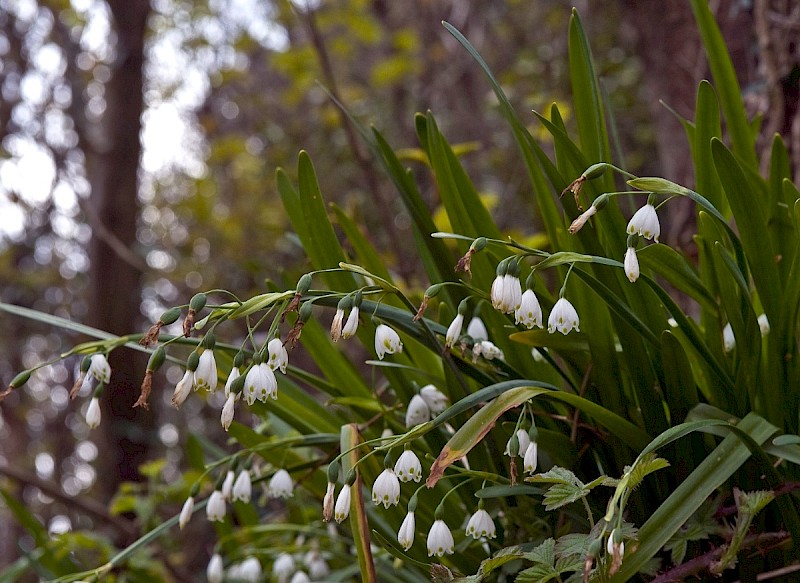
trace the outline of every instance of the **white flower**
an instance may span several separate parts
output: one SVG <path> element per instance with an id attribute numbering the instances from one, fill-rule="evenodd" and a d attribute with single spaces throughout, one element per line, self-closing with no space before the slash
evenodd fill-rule
<path id="1" fill-rule="evenodd" d="M 617 536 L 617 529 L 613 529 L 610 534 L 607 543 L 607 552 L 612 556 L 612 560 L 614 563 L 621 564 L 624 553 L 624 542 L 621 536 Z"/>
<path id="2" fill-rule="evenodd" d="M 475 341 L 488 340 L 488 332 L 485 325 L 481 319 L 476 316 L 471 319 L 467 328 L 467 335 L 471 337 Z"/>
<path id="3" fill-rule="evenodd" d="M 530 442 L 530 439 L 527 431 L 523 429 L 516 430 L 516 434 L 518 447 L 517 455 L 522 458 Z M 507 442 L 506 450 L 505 448 L 504 455 L 511 456 L 510 448 L 513 437 Z"/>
<path id="4" fill-rule="evenodd" d="M 215 390 L 217 385 L 218 380 L 216 364 L 213 350 L 206 348 L 200 356 L 197 368 L 194 374 L 194 391 L 203 388 L 209 391 Z"/>
<path id="5" fill-rule="evenodd" d="M 239 474 L 233 486 L 231 495 L 233 501 L 239 500 L 246 503 L 250 502 L 252 491 L 252 487 L 250 474 L 248 470 L 244 469 Z"/>
<path id="6" fill-rule="evenodd" d="M 233 367 L 226 381 L 224 389 L 224 393 L 226 397 L 229 397 L 231 392 L 232 386 L 235 380 L 241 375 L 239 367 Z"/>
<path id="7" fill-rule="evenodd" d="M 448 327 L 445 337 L 445 347 L 449 348 L 455 345 L 461 334 L 464 318 L 463 314 L 458 313 Z"/>
<path id="8" fill-rule="evenodd" d="M 221 488 L 221 492 L 223 497 L 226 501 L 230 500 L 233 486 L 235 478 L 235 471 L 229 470 L 226 475 Z"/>
<path id="9" fill-rule="evenodd" d="M 635 282 L 638 278 L 640 274 L 639 264 L 635 248 L 633 247 L 628 247 L 624 259 L 624 271 L 630 282 Z"/>
<path id="10" fill-rule="evenodd" d="M 471 536 L 476 540 L 481 537 L 494 538 L 496 537 L 496 528 L 492 519 L 486 510 L 480 508 L 471 516 L 466 528 L 466 535 Z"/>
<path id="11" fill-rule="evenodd" d="M 532 474 L 536 471 L 538 460 L 538 445 L 536 441 L 531 441 L 524 451 L 524 459 L 523 464 L 524 472 Z"/>
<path id="12" fill-rule="evenodd" d="M 211 583 L 222 583 L 224 574 L 223 567 L 223 562 L 222 558 L 219 554 L 215 553 L 211 558 L 208 564 L 206 573 L 208 582 Z"/>
<path id="13" fill-rule="evenodd" d="M 408 512 L 399 530 L 397 539 L 399 543 L 407 552 L 412 545 L 415 535 L 415 516 L 414 512 Z"/>
<path id="14" fill-rule="evenodd" d="M 385 354 L 393 354 L 398 352 L 402 352 L 403 345 L 396 331 L 384 324 L 380 324 L 376 329 L 375 338 L 375 349 L 379 359 L 383 359 Z"/>
<path id="15" fill-rule="evenodd" d="M 326 493 L 323 500 L 323 519 L 325 522 L 329 522 L 333 516 L 334 510 L 334 503 L 335 485 L 332 481 L 327 483 Z"/>
<path id="16" fill-rule="evenodd" d="M 354 306 L 351 311 L 342 330 L 341 335 L 341 339 L 348 339 L 355 335 L 358 327 L 359 321 L 359 306 Z"/>
<path id="17" fill-rule="evenodd" d="M 86 424 L 92 429 L 98 427 L 101 421 L 101 411 L 98 397 L 93 397 L 90 402 L 85 415 Z"/>
<path id="18" fill-rule="evenodd" d="M 475 344 L 472 349 L 473 353 L 473 361 L 477 360 L 477 357 L 481 355 L 487 360 L 491 360 L 495 359 L 504 360 L 504 352 L 494 344 L 486 339 Z"/>
<path id="19" fill-rule="evenodd" d="M 387 468 L 377 477 L 372 489 L 372 501 L 376 506 L 382 503 L 386 509 L 391 505 L 395 505 L 399 503 L 400 489 L 400 483 L 398 478 L 393 469 Z"/>
<path id="20" fill-rule="evenodd" d="M 351 503 L 351 487 L 349 484 L 345 484 L 339 494 L 336 500 L 334 515 L 336 521 L 340 523 L 346 519 L 349 514 Z"/>
<path id="21" fill-rule="evenodd" d="M 432 415 L 443 412 L 447 407 L 448 398 L 432 384 L 429 384 L 420 389 L 420 395 L 428 406 Z"/>
<path id="22" fill-rule="evenodd" d="M 276 337 L 269 341 L 267 346 L 268 354 L 268 366 L 272 371 L 279 370 L 285 374 L 288 363 L 288 352 L 279 338 Z"/>
<path id="23" fill-rule="evenodd" d="M 422 470 L 420 461 L 414 452 L 407 448 L 399 457 L 394 468 L 395 473 L 401 482 L 407 482 L 411 480 L 419 482 L 422 476 Z"/>
<path id="24" fill-rule="evenodd" d="M 194 374 L 192 371 L 186 370 L 181 380 L 177 383 L 172 396 L 172 403 L 177 409 L 185 401 L 192 389 L 194 381 Z"/>
<path id="25" fill-rule="evenodd" d="M 261 580 L 263 575 L 261 565 L 257 558 L 253 557 L 249 557 L 239 565 L 239 569 L 236 578 L 241 579 L 249 583 L 259 583 Z"/>
<path id="26" fill-rule="evenodd" d="M 542 329 L 543 325 L 542 309 L 537 297 L 532 289 L 527 289 L 522 295 L 520 305 L 515 312 L 515 323 L 522 323 L 526 328 L 530 329 L 536 326 Z"/>
<path id="27" fill-rule="evenodd" d="M 626 231 L 629 234 L 637 234 L 647 239 L 654 239 L 657 243 L 660 232 L 660 226 L 655 207 L 649 203 L 637 210 L 628 223 Z"/>
<path id="28" fill-rule="evenodd" d="M 333 341 L 337 342 L 342 335 L 342 331 L 344 319 L 345 312 L 343 308 L 337 308 L 332 323 L 330 331 L 330 336 Z"/>
<path id="29" fill-rule="evenodd" d="M 427 541 L 428 556 L 435 555 L 441 557 L 446 553 L 453 554 L 454 550 L 454 539 L 449 529 L 443 520 L 437 518 L 434 522 L 428 534 Z"/>
<path id="30" fill-rule="evenodd" d="M 88 375 L 94 377 L 97 381 L 101 381 L 107 384 L 110 383 L 111 369 L 105 355 L 98 353 L 90 356 L 90 365 L 88 371 Z"/>
<path id="31" fill-rule="evenodd" d="M 419 395 L 414 395 L 411 400 L 408 406 L 405 419 L 405 423 L 407 428 L 426 422 L 430 420 L 430 409 L 424 399 Z"/>
<path id="32" fill-rule="evenodd" d="M 758 322 L 760 330 L 762 336 L 768 335 L 770 331 L 770 325 L 766 314 L 761 314 L 758 318 Z"/>
<path id="33" fill-rule="evenodd" d="M 221 522 L 224 521 L 226 514 L 226 504 L 225 499 L 221 491 L 215 490 L 211 495 L 208 500 L 206 508 L 206 512 L 208 520 Z"/>
<path id="34" fill-rule="evenodd" d="M 546 360 L 543 354 L 538 348 L 535 347 L 531 349 L 531 354 L 535 362 L 536 362 L 540 363 L 545 361 Z M 543 349 L 541 350 L 545 350 L 547 349 Z"/>
<path id="35" fill-rule="evenodd" d="M 316 557 L 307 564 L 308 570 L 308 575 L 312 580 L 323 581 L 330 575 L 330 569 L 326 561 L 320 556 L 316 554 Z"/>
<path id="36" fill-rule="evenodd" d="M 579 332 L 579 319 L 576 311 L 574 307 L 569 301 L 564 298 L 560 298 L 554 306 L 548 320 L 548 332 L 553 333 L 557 330 L 565 335 L 573 329 Z"/>
<path id="37" fill-rule="evenodd" d="M 730 322 L 723 329 L 723 338 L 724 350 L 726 353 L 731 351 L 735 348 L 736 342 Z"/>
<path id="38" fill-rule="evenodd" d="M 584 212 L 575 219 L 568 228 L 568 232 L 571 234 L 575 234 L 581 229 L 591 216 L 593 216 L 598 210 L 596 206 L 592 205 Z"/>
<path id="39" fill-rule="evenodd" d="M 294 558 L 289 554 L 285 552 L 278 555 L 273 564 L 272 572 L 280 583 L 284 583 L 288 580 L 289 576 L 293 574 L 296 568 Z"/>
<path id="40" fill-rule="evenodd" d="M 264 403 L 269 395 L 274 399 L 277 399 L 277 382 L 274 373 L 266 363 L 259 363 L 253 365 L 247 374 L 245 382 L 244 391 L 245 399 L 250 406 L 257 399 Z"/>
<path id="41" fill-rule="evenodd" d="M 233 419 L 235 410 L 235 403 L 237 399 L 237 395 L 232 393 L 228 395 L 228 396 L 222 410 L 221 415 L 221 423 L 226 432 L 228 431 Z"/>
<path id="42" fill-rule="evenodd" d="M 302 571 L 297 571 L 293 576 L 289 583 L 310 583 L 311 581 L 306 573 Z"/>
<path id="43" fill-rule="evenodd" d="M 521 285 L 518 277 L 508 274 L 500 276 L 498 275 L 493 282 L 490 293 L 490 297 L 492 305 L 495 309 L 504 313 L 511 313 L 515 311 L 519 308 L 521 301 Z"/>
<path id="44" fill-rule="evenodd" d="M 293 483 L 290 474 L 284 469 L 280 469 L 274 473 L 269 482 L 268 488 L 268 492 L 271 497 L 280 498 L 288 498 L 293 496 Z"/>
<path id="45" fill-rule="evenodd" d="M 182 530 L 188 523 L 193 513 L 194 507 L 194 497 L 189 496 L 184 503 L 179 516 L 179 528 Z"/>

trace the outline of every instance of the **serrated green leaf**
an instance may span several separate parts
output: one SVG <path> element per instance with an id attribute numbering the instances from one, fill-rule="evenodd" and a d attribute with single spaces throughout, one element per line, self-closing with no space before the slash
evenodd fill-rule
<path id="1" fill-rule="evenodd" d="M 550 566 L 554 565 L 555 559 L 555 540 L 552 538 L 548 538 L 532 550 L 524 554 L 524 558 L 535 563 L 538 563 Z"/>
<path id="2" fill-rule="evenodd" d="M 555 466 L 546 472 L 534 475 L 526 479 L 529 481 L 540 483 L 569 484 L 583 488 L 584 485 L 577 477 L 574 473 L 567 469 L 562 467 Z"/>
<path id="3" fill-rule="evenodd" d="M 567 505 L 581 499 L 589 493 L 588 489 L 572 484 L 555 484 L 546 491 L 543 501 L 546 510 L 550 511 Z"/>
<path id="4" fill-rule="evenodd" d="M 581 557 L 585 557 L 588 553 L 590 546 L 595 539 L 590 534 L 571 533 L 560 537 L 556 542 L 555 549 L 556 556 L 563 557 L 574 555 Z"/>
<path id="5" fill-rule="evenodd" d="M 669 467 L 669 462 L 663 458 L 657 457 L 654 453 L 650 453 L 638 459 L 629 476 L 628 488 L 635 489 L 643 480 L 649 474 L 664 468 Z"/>

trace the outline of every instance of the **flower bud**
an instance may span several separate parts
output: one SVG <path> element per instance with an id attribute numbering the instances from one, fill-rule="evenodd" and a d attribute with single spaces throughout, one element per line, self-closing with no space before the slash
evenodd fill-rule
<path id="1" fill-rule="evenodd" d="M 169 325 L 177 321 L 181 314 L 182 310 L 178 307 L 173 307 L 163 312 L 159 319 L 163 325 Z"/>
<path id="2" fill-rule="evenodd" d="M 201 311 L 205 307 L 207 300 L 206 294 L 202 293 L 198 293 L 191 298 L 189 305 L 190 309 L 196 312 Z"/>

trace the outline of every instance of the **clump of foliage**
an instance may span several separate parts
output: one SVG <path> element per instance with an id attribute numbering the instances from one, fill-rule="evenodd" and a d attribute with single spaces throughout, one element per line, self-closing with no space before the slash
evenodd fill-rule
<path id="1" fill-rule="evenodd" d="M 93 580 L 111 573 L 158 571 L 146 550 L 164 533 L 204 517 L 216 523 L 219 537 L 207 571 L 209 581 L 422 581 L 669 581 L 733 570 L 744 556 L 762 572 L 792 565 L 800 539 L 796 489 L 800 449 L 798 396 L 799 192 L 791 180 L 787 151 L 779 137 L 774 138 L 767 177 L 759 175 L 752 124 L 747 120 L 728 55 L 705 2 L 692 2 L 716 82 L 698 87 L 695 120 L 683 119 L 697 178 L 693 189 L 656 177 L 637 177 L 613 165 L 604 104 L 579 16 L 574 12 L 569 29 L 570 68 L 578 136 L 571 137 L 556 106 L 537 119 L 552 137 L 554 159 L 532 137 L 479 54 L 456 29 L 444 24 L 484 70 L 514 136 L 531 183 L 530 201 L 547 235 L 536 246 L 503 237 L 431 113 L 416 116 L 419 155 L 428 165 L 453 233 L 438 232 L 410 173 L 380 132 L 359 127 L 362 138 L 395 187 L 414 222 L 415 241 L 397 241 L 398 249 L 418 255 L 432 284 L 424 292 L 399 285 L 358 225 L 339 208 L 326 208 L 311 158 L 300 153 L 296 182 L 282 169 L 276 176 L 285 209 L 312 266 L 290 290 L 277 286 L 242 301 L 231 291 L 210 291 L 166 312 L 149 333 L 99 340 L 76 346 L 70 354 L 86 354 L 76 394 L 86 382 L 98 399 L 108 378 L 105 356 L 111 351 L 133 346 L 152 353 L 138 406 L 147 406 L 154 372 L 168 359 L 187 363 L 173 396 L 175 406 L 225 385 L 221 422 L 230 437 L 230 451 L 207 460 L 196 454 L 181 486 L 182 511 L 116 554 L 72 535 L 43 545 L 32 560 L 60 581 Z M 659 241 L 661 209 L 678 198 L 690 199 L 697 210 L 696 263 Z M 295 345 L 301 344 L 315 368 L 293 366 Z M 618 201 L 633 196 L 641 208 L 626 219 Z M 85 419 L 90 426 L 101 423 L 102 413 L 93 399 Z M 265 483 L 270 504 L 253 504 L 258 483 Z M 377 357 L 359 366 L 353 342 Z M 182 333 L 167 335 L 160 329 L 182 318 Z M 13 380 L 8 391 L 19 389 L 33 371 L 29 369 Z M 85 557 L 105 556 L 102 565 L 86 565 Z"/>

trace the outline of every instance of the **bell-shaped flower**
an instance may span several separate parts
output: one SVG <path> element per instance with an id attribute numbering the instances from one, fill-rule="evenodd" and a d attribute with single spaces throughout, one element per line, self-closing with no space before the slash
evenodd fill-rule
<path id="1" fill-rule="evenodd" d="M 268 354 L 268 366 L 272 371 L 279 370 L 285 374 L 288 363 L 288 352 L 280 339 L 276 337 L 269 341 L 267 346 Z"/>
<path id="2" fill-rule="evenodd" d="M 725 353 L 730 352 L 734 349 L 736 344 L 736 340 L 730 322 L 723 329 L 723 343 Z"/>
<path id="3" fill-rule="evenodd" d="M 231 495 L 233 501 L 241 501 L 246 503 L 250 502 L 252 493 L 252 484 L 249 470 L 245 469 L 239 473 L 234 483 Z"/>
<path id="4" fill-rule="evenodd" d="M 403 345 L 396 331 L 384 324 L 380 324 L 376 329 L 375 338 L 375 349 L 378 357 L 382 360 L 387 353 L 392 354 L 402 352 Z"/>
<path id="5" fill-rule="evenodd" d="M 428 406 L 432 415 L 440 413 L 446 409 L 448 405 L 448 398 L 432 384 L 429 384 L 420 389 L 420 395 Z"/>
<path id="6" fill-rule="evenodd" d="M 490 293 L 490 299 L 493 307 L 499 311 L 506 313 L 511 313 L 516 311 L 520 307 L 522 293 L 519 278 L 513 275 L 506 273 L 507 274 L 497 276 L 492 285 Z"/>
<path id="7" fill-rule="evenodd" d="M 464 318 L 463 314 L 458 313 L 448 327 L 445 337 L 445 347 L 448 348 L 453 347 L 456 343 L 461 335 L 461 331 L 463 326 Z"/>
<path id="8" fill-rule="evenodd" d="M 224 393 L 227 399 L 230 395 L 232 386 L 234 382 L 241 374 L 239 367 L 234 366 L 228 376 L 224 389 Z"/>
<path id="9" fill-rule="evenodd" d="M 295 572 L 296 568 L 295 562 L 291 554 L 285 552 L 278 555 L 273 564 L 272 572 L 279 583 L 286 583 L 291 575 Z"/>
<path id="10" fill-rule="evenodd" d="M 527 473 L 533 474 L 536 470 L 538 462 L 538 445 L 536 441 L 531 441 L 524 452 L 523 470 Z"/>
<path id="11" fill-rule="evenodd" d="M 280 498 L 288 498 L 293 496 L 293 488 L 294 486 L 290 474 L 284 469 L 280 469 L 274 473 L 268 484 L 268 492 L 271 497 Z"/>
<path id="12" fill-rule="evenodd" d="M 624 259 L 624 270 L 626 275 L 630 282 L 634 282 L 638 279 L 640 272 L 638 259 L 635 247 L 628 247 Z"/>
<path id="13" fill-rule="evenodd" d="M 191 392 L 194 381 L 194 374 L 192 371 L 186 370 L 180 381 L 176 384 L 171 401 L 176 408 L 179 408 Z"/>
<path id="14" fill-rule="evenodd" d="M 553 307 L 548 320 L 548 332 L 553 334 L 556 330 L 565 335 L 569 333 L 572 329 L 579 331 L 579 320 L 578 315 L 574 307 L 569 301 L 564 298 L 560 298 Z"/>
<path id="15" fill-rule="evenodd" d="M 93 397 L 90 402 L 85 415 L 86 424 L 92 429 L 98 427 L 101 421 L 101 411 L 98 397 Z"/>
<path id="16" fill-rule="evenodd" d="M 343 307 L 338 307 L 333 318 L 330 331 L 330 336 L 333 342 L 337 342 L 341 338 L 344 321 L 345 311 Z"/>
<path id="17" fill-rule="evenodd" d="M 222 485 L 221 490 L 223 497 L 226 501 L 229 501 L 231 497 L 233 485 L 235 480 L 236 475 L 233 470 L 228 470 Z"/>
<path id="18" fill-rule="evenodd" d="M 225 431 L 228 431 L 234 417 L 235 409 L 235 405 L 238 395 L 233 393 L 228 395 L 221 413 L 221 424 Z"/>
<path id="19" fill-rule="evenodd" d="M 493 343 L 487 340 L 474 343 L 472 350 L 473 354 L 473 361 L 477 361 L 477 356 L 482 356 L 487 360 L 493 360 L 495 359 L 504 360 L 504 352 Z"/>
<path id="20" fill-rule="evenodd" d="M 624 541 L 622 537 L 622 533 L 617 530 L 619 529 L 613 529 L 610 534 L 607 542 L 607 546 L 606 550 L 611 557 L 611 567 L 614 571 L 618 570 L 621 565 L 625 550 Z"/>
<path id="21" fill-rule="evenodd" d="M 247 583 L 260 583 L 263 576 L 263 572 L 260 563 L 256 557 L 249 557 L 239 565 L 238 577 L 231 577 L 231 578 L 243 580 Z"/>
<path id="22" fill-rule="evenodd" d="M 206 507 L 206 512 L 208 520 L 221 522 L 224 521 L 226 514 L 226 504 L 224 496 L 220 490 L 215 490 L 209 498 Z"/>
<path id="23" fill-rule="evenodd" d="M 483 340 L 488 340 L 488 332 L 486 327 L 482 320 L 479 317 L 475 316 L 470 321 L 467 328 L 467 335 L 471 337 L 476 342 Z"/>
<path id="24" fill-rule="evenodd" d="M 415 516 L 414 512 L 408 512 L 400 527 L 397 538 L 398 542 L 404 550 L 408 551 L 412 545 L 415 537 Z"/>
<path id="25" fill-rule="evenodd" d="M 358 327 L 359 321 L 359 306 L 354 306 L 351 311 L 342 329 L 341 334 L 341 339 L 348 339 L 355 335 Z"/>
<path id="26" fill-rule="evenodd" d="M 427 541 L 428 556 L 442 556 L 446 553 L 453 554 L 454 550 L 454 540 L 451 532 L 443 519 L 437 519 L 434 522 L 428 534 Z"/>
<path id="27" fill-rule="evenodd" d="M 526 328 L 530 329 L 536 326 L 543 329 L 543 321 L 542 310 L 538 299 L 535 293 L 531 289 L 527 289 L 522 295 L 520 304 L 515 313 L 515 323 L 519 324 L 522 323 Z"/>
<path id="28" fill-rule="evenodd" d="M 208 564 L 206 572 L 208 583 L 222 583 L 224 576 L 224 566 L 222 557 L 216 552 L 211 558 Z"/>
<path id="29" fill-rule="evenodd" d="M 626 231 L 629 234 L 637 234 L 647 239 L 652 239 L 657 242 L 660 234 L 660 225 L 655 207 L 652 204 L 648 203 L 634 213 L 628 224 Z"/>
<path id="30" fill-rule="evenodd" d="M 522 458 L 530 442 L 530 438 L 528 432 L 523 429 L 518 429 L 514 435 L 508 441 L 503 455 L 512 456 L 517 455 Z M 516 449 L 515 453 L 512 449 Z"/>
<path id="31" fill-rule="evenodd" d="M 399 457 L 395 464 L 394 471 L 400 481 L 405 482 L 412 480 L 419 482 L 422 476 L 422 469 L 420 461 L 415 453 L 409 449 L 405 449 Z"/>
<path id="32" fill-rule="evenodd" d="M 247 374 L 245 381 L 244 391 L 245 399 L 249 405 L 252 405 L 256 399 L 265 403 L 268 397 L 277 398 L 277 381 L 271 368 L 266 363 L 259 363 L 253 365 Z"/>
<path id="33" fill-rule="evenodd" d="M 343 522 L 349 515 L 351 503 L 351 485 L 345 484 L 337 497 L 334 512 L 334 517 L 337 523 Z"/>
<path id="34" fill-rule="evenodd" d="M 305 572 L 301 571 L 297 571 L 292 577 L 289 583 L 311 583 L 311 579 L 309 577 Z"/>
<path id="35" fill-rule="evenodd" d="M 400 489 L 400 483 L 398 478 L 393 469 L 386 468 L 378 477 L 373 485 L 372 492 L 372 501 L 376 506 L 382 504 L 387 508 L 391 505 L 395 505 L 399 503 Z"/>
<path id="36" fill-rule="evenodd" d="M 217 385 L 218 379 L 216 364 L 213 350 L 206 348 L 200 356 L 197 368 L 194 374 L 194 391 L 202 388 L 211 391 L 215 390 Z"/>
<path id="37" fill-rule="evenodd" d="M 487 511 L 480 507 L 471 517 L 466 528 L 466 535 L 472 537 L 477 540 L 482 537 L 491 538 L 496 538 L 496 527 L 491 517 Z"/>
<path id="38" fill-rule="evenodd" d="M 405 423 L 407 428 L 429 421 L 431 416 L 430 408 L 425 401 L 420 395 L 414 395 L 409 403 L 406 414 Z"/>
<path id="39" fill-rule="evenodd" d="M 179 517 L 179 529 L 183 529 L 188 523 L 193 513 L 194 509 L 194 496 L 189 496 L 184 503 L 181 510 Z"/>
<path id="40" fill-rule="evenodd" d="M 99 382 L 103 382 L 107 384 L 110 382 L 111 370 L 110 366 L 105 355 L 98 353 L 91 355 L 89 364 L 88 375 L 94 377 Z"/>

